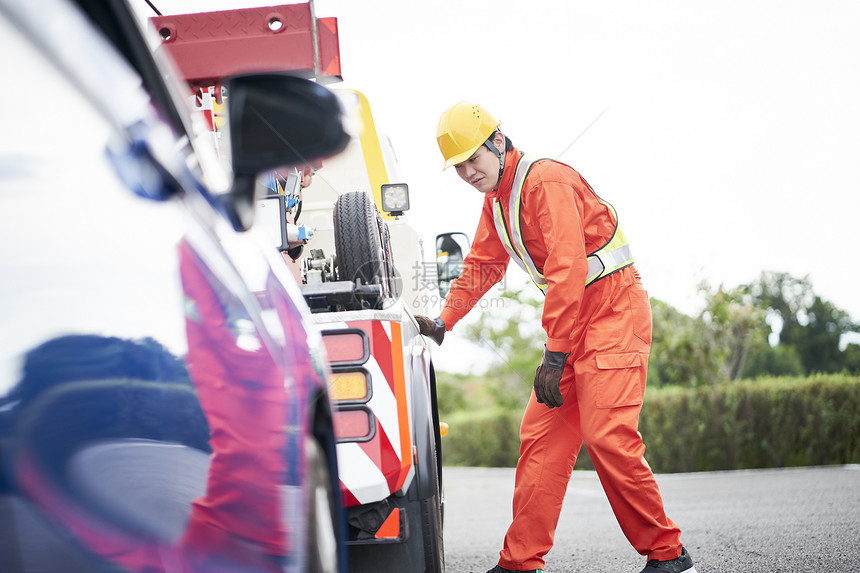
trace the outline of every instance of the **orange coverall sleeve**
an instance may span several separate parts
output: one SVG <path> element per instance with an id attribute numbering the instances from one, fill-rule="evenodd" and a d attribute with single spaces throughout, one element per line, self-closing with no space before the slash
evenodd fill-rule
<path id="1" fill-rule="evenodd" d="M 471 249 L 464 259 L 463 268 L 459 277 L 453 281 L 440 316 L 449 330 L 474 307 L 485 293 L 494 285 L 501 281 L 506 271 L 509 260 L 509 255 L 500 241 L 495 230 L 492 208 L 493 199 L 487 198 L 484 202 L 482 213 Z"/>
<path id="2" fill-rule="evenodd" d="M 551 167 L 541 172 L 534 183 L 530 182 L 523 195 L 523 212 L 532 213 L 538 228 L 524 229 L 527 249 L 530 241 L 541 242 L 546 255 L 542 270 L 548 283 L 542 315 L 542 325 L 547 334 L 546 348 L 551 351 L 571 352 L 571 339 L 584 296 L 587 273 L 587 259 L 582 206 L 577 204 L 576 198 L 584 195 L 575 191 L 575 185 L 585 185 Z"/>

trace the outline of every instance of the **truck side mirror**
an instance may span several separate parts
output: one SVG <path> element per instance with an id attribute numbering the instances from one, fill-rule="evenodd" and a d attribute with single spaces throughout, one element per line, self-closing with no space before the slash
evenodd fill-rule
<path id="1" fill-rule="evenodd" d="M 312 81 L 285 74 L 251 74 L 228 78 L 226 85 L 231 160 L 234 177 L 233 188 L 226 198 L 227 209 L 237 230 L 247 230 L 253 224 L 255 183 L 256 177 L 262 172 L 280 167 L 302 164 L 324 157 L 335 155 L 345 148 L 350 138 L 342 124 L 342 111 L 338 98 L 330 90 Z"/>
<path id="2" fill-rule="evenodd" d="M 464 257 L 470 247 L 469 239 L 464 233 L 458 232 L 438 234 L 436 240 L 436 259 L 439 293 L 442 298 L 446 297 L 450 288 L 450 283 L 459 276 L 462 271 Z"/>

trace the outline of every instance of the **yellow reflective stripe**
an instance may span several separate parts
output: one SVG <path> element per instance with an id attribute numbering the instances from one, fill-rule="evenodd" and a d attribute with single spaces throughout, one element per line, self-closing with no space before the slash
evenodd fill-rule
<path id="1" fill-rule="evenodd" d="M 634 262 L 631 253 L 629 245 L 625 244 L 614 250 L 607 251 L 602 250 L 588 257 L 588 274 L 586 282 L 586 287 L 599 278 L 601 278 L 628 266 Z"/>
<path id="2" fill-rule="evenodd" d="M 601 202 L 609 208 L 615 220 L 615 231 L 609 241 L 602 247 L 588 256 L 588 274 L 586 282 L 587 286 L 599 279 L 604 277 L 630 265 L 634 262 L 631 251 L 620 225 L 617 213 L 612 205 L 598 197 Z"/>
<path id="3" fill-rule="evenodd" d="M 507 230 L 504 225 L 503 215 L 501 206 L 498 200 L 495 200 L 496 211 L 497 211 L 495 219 L 496 226 L 498 235 L 503 239 L 506 248 L 512 256 L 519 257 L 518 253 L 514 249 L 510 241 Z"/>
<path id="4" fill-rule="evenodd" d="M 522 204 L 522 191 L 528 174 L 535 161 L 523 154 L 520 158 L 517 166 L 509 200 L 509 213 L 513 213 L 510 226 L 514 249 L 516 250 L 522 263 L 521 265 L 536 285 L 542 290 L 546 290 L 548 284 L 544 276 L 538 269 L 525 246 L 520 225 L 520 211 Z"/>
<path id="5" fill-rule="evenodd" d="M 494 221 L 497 233 L 510 257 L 524 270 L 542 291 L 546 291 L 548 283 L 543 274 L 538 270 L 525 245 L 522 236 L 520 221 L 520 212 L 522 205 L 522 194 L 526 178 L 532 165 L 541 159 L 533 160 L 522 155 L 517 165 L 508 205 L 509 220 L 506 226 L 500 200 L 496 199 L 494 205 Z M 617 214 L 613 206 L 595 195 L 599 201 L 608 207 L 614 219 L 615 227 L 612 237 L 599 249 L 587 256 L 588 268 L 585 286 L 634 263 L 631 251 L 619 223 Z"/>
<path id="6" fill-rule="evenodd" d="M 495 199 L 494 210 L 494 222 L 497 234 L 502 241 L 503 246 L 508 253 L 510 257 L 523 271 L 527 273 L 541 290 L 545 290 L 547 286 L 546 282 L 541 275 L 542 284 L 536 280 L 523 260 L 519 253 L 511 242 L 510 236 L 507 228 L 505 227 L 502 208 L 499 201 Z"/>

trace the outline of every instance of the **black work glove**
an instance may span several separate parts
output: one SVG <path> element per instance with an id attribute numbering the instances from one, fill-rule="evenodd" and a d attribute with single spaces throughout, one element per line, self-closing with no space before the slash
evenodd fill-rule
<path id="1" fill-rule="evenodd" d="M 418 323 L 420 332 L 422 335 L 430 337 L 438 345 L 442 344 L 446 330 L 446 325 L 440 316 L 432 320 L 427 317 L 416 314 L 415 318 Z"/>
<path id="2" fill-rule="evenodd" d="M 534 382 L 534 389 L 537 401 L 544 404 L 549 408 L 553 408 L 561 406 L 565 402 L 560 392 L 560 382 L 563 372 L 566 360 L 569 355 L 562 352 L 550 351 L 545 348 L 541 364 L 537 369 Z"/>

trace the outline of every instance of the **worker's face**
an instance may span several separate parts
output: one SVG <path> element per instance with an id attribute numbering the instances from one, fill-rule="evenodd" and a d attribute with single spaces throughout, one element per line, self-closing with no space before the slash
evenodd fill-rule
<path id="1" fill-rule="evenodd" d="M 457 173 L 461 178 L 483 194 L 495 188 L 499 182 L 499 158 L 483 144 L 469 159 L 454 166 Z M 497 132 L 494 141 L 497 149 L 504 154 L 504 136 Z M 500 138 L 501 146 L 497 143 Z"/>

